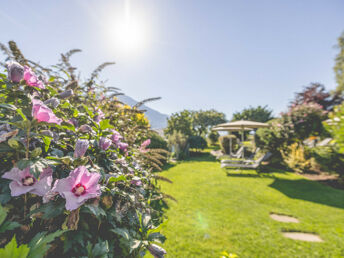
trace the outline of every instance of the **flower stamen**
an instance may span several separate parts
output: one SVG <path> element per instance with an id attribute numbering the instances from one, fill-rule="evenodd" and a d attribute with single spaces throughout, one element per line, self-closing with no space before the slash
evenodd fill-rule
<path id="1" fill-rule="evenodd" d="M 77 196 L 78 196 L 82 195 L 86 193 L 86 187 L 83 185 L 79 183 L 80 184 L 75 185 L 75 186 L 72 190 L 73 193 Z"/>
<path id="2" fill-rule="evenodd" d="M 32 176 L 27 176 L 24 178 L 22 178 L 22 184 L 25 186 L 31 186 L 35 183 L 36 179 Z"/>

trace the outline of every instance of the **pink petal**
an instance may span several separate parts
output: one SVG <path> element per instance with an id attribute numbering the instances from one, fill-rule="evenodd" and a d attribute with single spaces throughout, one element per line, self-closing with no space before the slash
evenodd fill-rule
<path id="1" fill-rule="evenodd" d="M 55 184 L 53 190 L 57 192 L 64 198 L 66 193 L 71 192 L 72 189 L 74 185 L 74 179 L 71 177 L 66 177 L 68 178 L 59 179 Z"/>
<path id="2" fill-rule="evenodd" d="M 42 196 L 44 196 L 51 188 L 52 180 L 53 180 L 52 176 L 47 176 L 40 179 L 40 180 L 33 185 L 33 188 L 30 192 L 37 195 Z"/>
<path id="3" fill-rule="evenodd" d="M 52 176 L 53 172 L 53 169 L 51 167 L 47 167 L 46 169 L 45 167 L 40 175 L 40 179 L 41 178 L 49 176 Z"/>
<path id="4" fill-rule="evenodd" d="M 11 192 L 11 196 L 18 196 L 24 194 L 33 190 L 34 186 L 24 186 L 16 181 L 12 181 L 9 185 Z"/>

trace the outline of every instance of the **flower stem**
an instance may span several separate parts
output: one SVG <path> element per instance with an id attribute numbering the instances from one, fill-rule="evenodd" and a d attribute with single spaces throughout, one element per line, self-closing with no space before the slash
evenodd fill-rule
<path id="1" fill-rule="evenodd" d="M 27 193 L 25 193 L 24 198 L 24 220 L 26 217 L 27 203 Z"/>
<path id="2" fill-rule="evenodd" d="M 29 148 L 30 140 L 30 136 L 31 124 L 27 129 L 27 139 L 26 154 L 26 159 L 30 158 L 29 157 Z"/>

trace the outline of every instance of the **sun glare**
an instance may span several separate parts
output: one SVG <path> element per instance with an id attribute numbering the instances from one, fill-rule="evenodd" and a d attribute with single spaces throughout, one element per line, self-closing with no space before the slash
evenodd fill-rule
<path id="1" fill-rule="evenodd" d="M 136 53 L 143 50 L 146 46 L 147 42 L 147 32 L 144 20 L 140 17 L 136 13 L 132 12 L 129 0 L 125 1 L 124 11 L 120 16 L 119 14 L 116 18 L 112 18 L 107 33 L 110 38 L 111 42 L 119 51 L 123 52 Z"/>

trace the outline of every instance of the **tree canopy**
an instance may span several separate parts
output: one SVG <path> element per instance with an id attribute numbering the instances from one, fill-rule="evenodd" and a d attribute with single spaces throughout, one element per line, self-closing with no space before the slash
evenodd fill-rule
<path id="1" fill-rule="evenodd" d="M 174 131 L 183 133 L 184 135 L 189 136 L 193 135 L 192 120 L 192 114 L 193 113 L 188 110 L 185 110 L 178 112 L 171 115 L 168 120 L 168 124 L 164 132 L 167 135 L 172 135 Z"/>
<path id="2" fill-rule="evenodd" d="M 323 85 L 319 83 L 312 83 L 308 86 L 304 87 L 302 91 L 300 92 L 295 93 L 295 99 L 291 102 L 292 106 L 301 105 L 305 103 L 314 103 L 318 104 L 322 106 L 324 110 L 332 110 L 334 106 L 340 104 L 343 100 L 343 98 L 338 94 L 331 95 L 330 92 L 326 91 L 324 85 Z"/>
<path id="3" fill-rule="evenodd" d="M 201 110 L 196 112 L 193 112 L 192 121 L 193 130 L 195 131 L 197 135 L 202 136 L 207 135 L 211 127 L 216 125 L 222 123 L 226 122 L 225 114 L 221 112 L 219 112 L 213 109 L 210 110 L 206 110 L 206 111 Z"/>
<path id="4" fill-rule="evenodd" d="M 272 119 L 272 110 L 270 110 L 266 104 L 266 106 L 262 106 L 258 105 L 260 106 L 246 108 L 239 112 L 235 112 L 233 115 L 232 121 L 245 120 L 247 120 L 259 122 L 266 122 Z"/>
<path id="5" fill-rule="evenodd" d="M 335 59 L 335 64 L 334 69 L 337 83 L 337 87 L 335 91 L 335 93 L 339 94 L 344 95 L 344 31 L 338 39 L 338 43 L 336 47 L 340 50 L 339 51 Z"/>
<path id="6" fill-rule="evenodd" d="M 188 136 L 196 135 L 200 136 L 204 136 L 208 134 L 211 127 L 218 124 L 226 122 L 225 114 L 212 109 L 204 111 L 202 110 L 197 111 L 183 110 L 183 111 L 172 114 L 168 120 L 168 125 L 164 132 L 167 135 L 171 135 L 174 131 L 178 131 Z"/>

